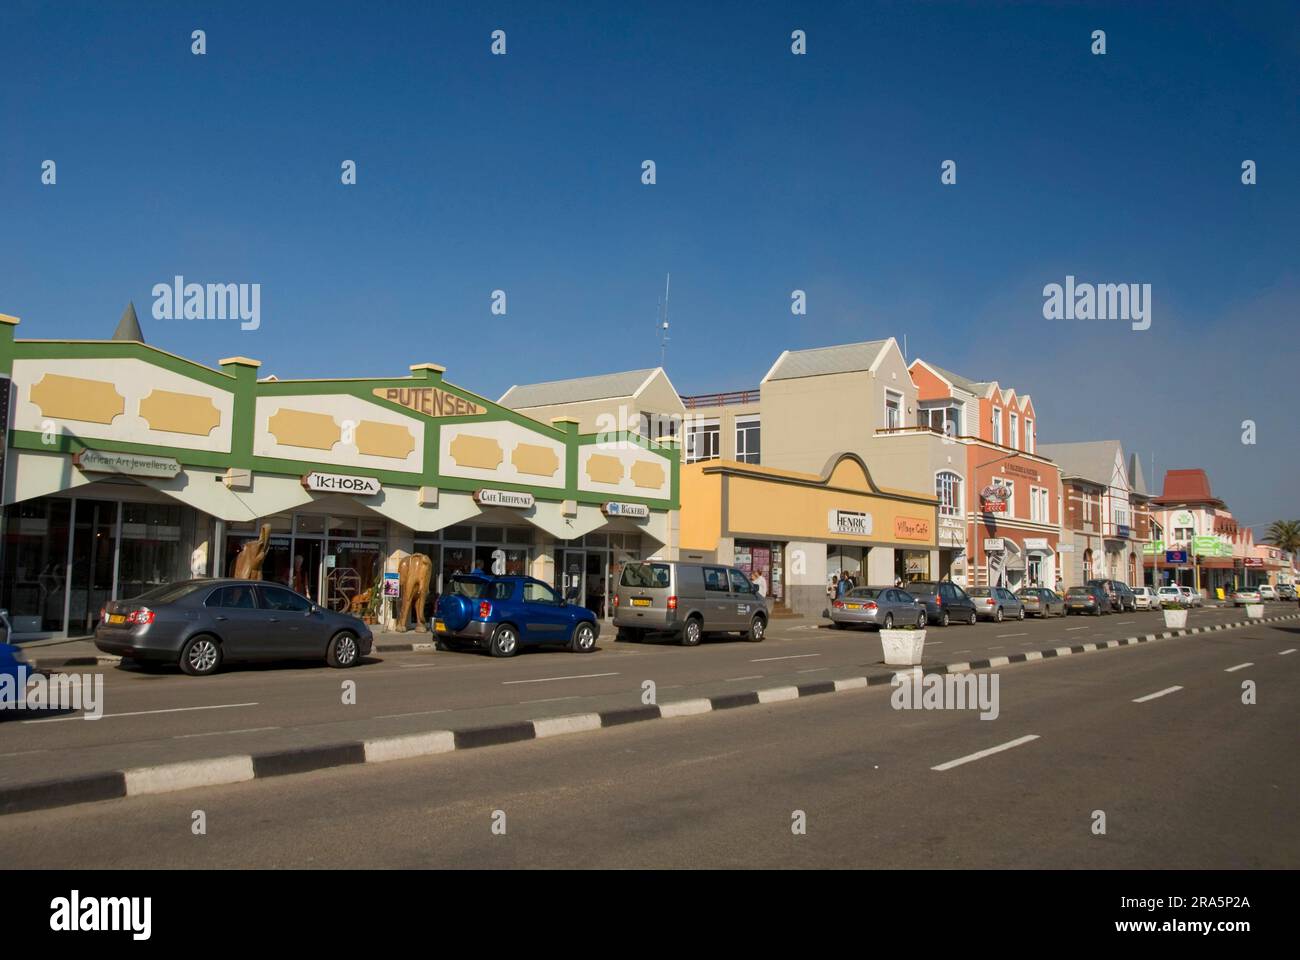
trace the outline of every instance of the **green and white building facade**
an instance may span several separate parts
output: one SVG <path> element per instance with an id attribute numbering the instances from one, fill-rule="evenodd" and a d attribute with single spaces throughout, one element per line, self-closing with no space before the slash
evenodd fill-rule
<path id="1" fill-rule="evenodd" d="M 241 547 L 269 523 L 272 535 L 263 573 L 337 609 L 381 578 L 407 552 L 431 556 L 436 586 L 454 573 L 475 569 L 536 576 L 603 614 L 612 579 L 625 561 L 672 554 L 670 514 L 678 507 L 679 453 L 677 442 L 648 440 L 632 432 L 580 434 L 578 421 L 559 417 L 544 423 L 447 382 L 438 364 L 416 364 L 407 376 L 309 380 L 259 379 L 259 361 L 233 356 L 211 368 L 143 343 L 131 311 L 113 341 L 16 340 L 17 319 L 0 315 L 0 373 L 8 382 L 3 470 L 3 555 L 0 559 L 0 597 L 18 638 L 91 633 L 105 602 L 193 576 L 228 576 Z"/>

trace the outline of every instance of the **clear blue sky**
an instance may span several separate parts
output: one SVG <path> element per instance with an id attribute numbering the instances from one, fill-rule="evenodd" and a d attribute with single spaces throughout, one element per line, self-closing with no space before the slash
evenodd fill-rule
<path id="1" fill-rule="evenodd" d="M 1043 442 L 1117 437 L 1164 468 L 1202 466 L 1245 524 L 1296 515 L 1297 434 L 1293 394 L 1300 284 L 1300 13 L 1296 4 L 833 4 L 36 3 L 8 0 L 0 12 L 0 311 L 23 317 L 19 337 L 108 337 L 127 301 L 134 300 L 149 342 L 208 363 L 233 354 L 254 356 L 279 377 L 402 374 L 412 362 L 442 362 L 452 381 L 494 398 L 510 384 L 656 365 L 655 311 L 666 271 L 672 271 L 672 337 L 666 367 L 682 393 L 753 387 L 781 350 L 906 334 L 909 354 L 1034 395 Z M 152 286 L 179 274 L 192 281 L 262 283 L 262 329 L 241 333 L 236 322 L 152 320 Z M 1139 333 L 1120 321 L 1044 321 L 1041 288 L 1065 278 L 1153 284 L 1153 328 Z M 808 316 L 791 316 L 790 291 L 808 291 Z M 489 55 L 490 32 L 507 30 L 507 56 Z M 1240 184 L 1242 160 L 1258 162 L 1259 185 Z M 342 160 L 358 162 L 358 185 L 340 185 Z M 944 159 L 958 161 L 958 185 L 939 184 Z M 808 55 L 790 54 L 792 29 L 807 31 Z M 1107 55 L 1090 55 L 1091 30 L 1107 31 Z M 508 295 L 507 317 L 490 315 L 490 292 Z M 39 183 L 45 159 L 58 162 L 57 187 Z M 1258 444 L 1240 444 L 1242 420 L 1257 421 Z M 190 54 L 193 29 L 207 31 L 207 55 Z M 657 162 L 658 184 L 640 184 L 642 160 Z"/>

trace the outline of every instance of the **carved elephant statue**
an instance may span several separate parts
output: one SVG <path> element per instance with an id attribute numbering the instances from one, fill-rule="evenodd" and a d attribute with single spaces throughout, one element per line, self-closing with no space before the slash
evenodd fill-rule
<path id="1" fill-rule="evenodd" d="M 398 632 L 405 632 L 413 607 L 418 630 L 422 632 L 428 629 L 424 617 L 424 609 L 432 577 L 432 564 L 428 555 L 413 553 L 403 558 L 399 563 L 398 571 L 401 597 L 401 608 L 396 628 Z"/>
<path id="2" fill-rule="evenodd" d="M 237 579 L 262 580 L 262 567 L 269 549 L 269 539 L 271 528 L 269 524 L 262 524 L 258 539 L 245 544 L 238 555 L 234 564 L 233 577 Z"/>

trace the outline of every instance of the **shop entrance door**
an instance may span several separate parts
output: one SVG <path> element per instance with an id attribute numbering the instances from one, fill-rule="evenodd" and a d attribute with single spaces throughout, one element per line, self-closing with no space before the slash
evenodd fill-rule
<path id="1" fill-rule="evenodd" d="M 78 498 L 73 504 L 73 534 L 70 558 L 67 627 L 68 636 L 86 635 L 94 632 L 101 607 L 112 598 L 115 574 L 118 519 L 118 503 Z"/>
<path id="2" fill-rule="evenodd" d="M 607 563 L 607 555 L 602 551 L 597 552 L 586 552 L 584 605 L 600 619 L 606 616 L 606 604 L 609 593 L 606 575 Z"/>
<path id="3" fill-rule="evenodd" d="M 560 552 L 557 567 L 557 588 L 564 599 L 570 603 L 584 604 L 586 595 L 586 578 L 587 562 L 585 552 L 580 550 L 565 550 Z"/>

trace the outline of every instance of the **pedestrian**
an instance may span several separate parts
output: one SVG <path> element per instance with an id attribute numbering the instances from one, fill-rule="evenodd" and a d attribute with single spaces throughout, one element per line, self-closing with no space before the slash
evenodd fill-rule
<path id="1" fill-rule="evenodd" d="M 761 597 L 766 597 L 767 593 L 767 582 L 761 571 L 756 568 L 751 572 L 751 581 L 755 588 L 755 592 Z"/>
<path id="2" fill-rule="evenodd" d="M 850 583 L 846 571 L 841 571 L 839 580 L 836 587 L 836 597 L 842 597 L 847 593 L 850 588 Z"/>

